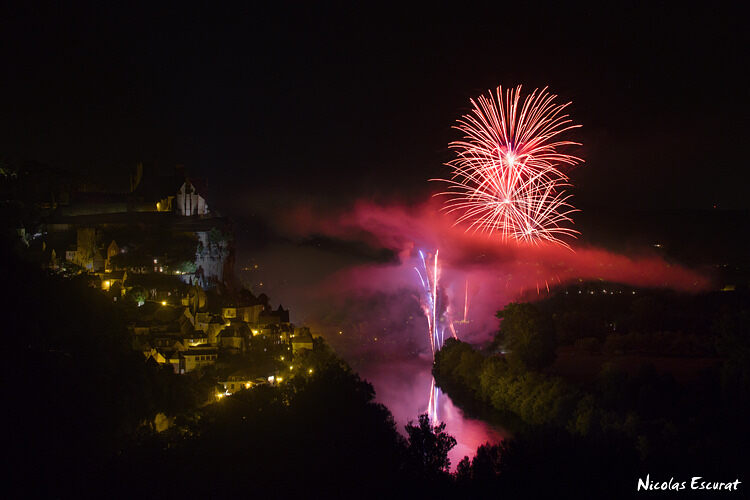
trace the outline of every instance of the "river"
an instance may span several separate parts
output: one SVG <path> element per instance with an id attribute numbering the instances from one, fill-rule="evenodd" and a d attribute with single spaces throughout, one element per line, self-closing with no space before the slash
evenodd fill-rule
<path id="1" fill-rule="evenodd" d="M 376 391 L 376 400 L 389 408 L 392 413 L 400 431 L 404 434 L 404 426 L 410 421 L 416 421 L 419 414 L 426 412 L 432 380 L 430 360 L 417 357 L 396 359 L 374 357 L 358 368 L 360 375 L 372 383 Z M 441 393 L 438 400 L 438 419 L 446 424 L 446 431 L 457 440 L 457 444 L 449 454 L 452 471 L 464 456 L 474 457 L 477 448 L 484 443 L 499 443 L 509 434 L 503 429 L 494 427 L 483 421 L 467 417 L 451 400 L 448 395 Z"/>
<path id="2" fill-rule="evenodd" d="M 372 383 L 376 392 L 376 400 L 390 409 L 401 432 L 409 421 L 416 421 L 419 415 L 427 411 L 431 381 L 432 357 L 426 332 L 427 324 L 415 293 L 417 276 L 411 268 L 402 271 L 410 286 L 357 294 L 349 288 L 331 287 L 331 278 L 353 270 L 366 263 L 359 258 L 311 245 L 300 245 L 285 241 L 262 246 L 262 250 L 252 251 L 253 232 L 239 231 L 240 264 L 242 283 L 256 294 L 263 292 L 271 296 L 274 307 L 280 302 L 291 309 L 294 323 L 310 326 L 316 335 L 322 335 L 335 351 L 365 379 Z M 458 441 L 450 454 L 452 469 L 465 456 L 474 457 L 477 447 L 487 442 L 499 443 L 508 433 L 479 420 L 465 417 L 446 394 L 441 394 L 438 404 L 438 418 L 446 423 L 446 431 Z M 344 274 L 346 283 L 357 282 L 350 274 Z"/>

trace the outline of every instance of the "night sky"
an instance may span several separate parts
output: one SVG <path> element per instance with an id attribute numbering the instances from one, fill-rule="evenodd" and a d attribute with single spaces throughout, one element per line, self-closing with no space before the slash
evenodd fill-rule
<path id="1" fill-rule="evenodd" d="M 587 207 L 702 208 L 749 208 L 746 190 L 750 175 L 744 154 L 748 93 L 745 75 L 748 38 L 744 15 L 728 3 L 713 3 L 698 11 L 651 1 L 636 9 L 602 4 L 601 8 L 495 7 L 409 8 L 404 4 L 327 8 L 309 4 L 246 5 L 242 10 L 212 3 L 199 8 L 176 3 L 172 8 L 91 5 L 72 8 L 65 4 L 43 7 L 17 2 L 0 10 L 0 157 L 7 161 L 33 160 L 126 184 L 128 171 L 139 160 L 179 164 L 208 181 L 212 204 L 232 214 L 299 201 L 345 203 L 358 198 L 417 201 L 436 189 L 427 179 L 447 174 L 448 142 L 459 137 L 450 127 L 468 107 L 470 98 L 498 85 L 524 84 L 528 90 L 547 85 L 564 100 L 573 100 L 571 114 L 583 127 L 579 136 L 587 163 L 573 174 L 577 204 Z"/>
<path id="2" fill-rule="evenodd" d="M 704 2 L 701 10 L 686 3 L 641 2 L 638 7 L 600 1 L 597 8 L 573 6 L 571 2 L 492 2 L 492 7 L 468 4 L 352 2 L 335 6 L 318 2 L 175 3 L 169 7 L 120 2 L 32 4 L 20 1 L 0 4 L 0 167 L 31 161 L 65 169 L 108 188 L 126 192 L 137 161 L 169 168 L 179 164 L 208 188 L 204 195 L 213 214 L 229 216 L 234 241 L 232 289 L 237 284 L 290 310 L 292 323 L 308 326 L 370 382 L 401 426 L 424 410 L 431 381 L 432 353 L 416 268 L 421 250 L 439 275 L 438 302 L 447 319 L 463 309 L 460 339 L 485 344 L 497 333 L 497 311 L 509 303 L 547 297 L 559 287 L 581 283 L 615 283 L 637 290 L 660 287 L 683 292 L 700 292 L 748 282 L 750 177 L 745 151 L 748 130 L 747 19 L 738 2 Z M 582 127 L 566 138 L 584 143 L 575 153 L 587 162 L 571 172 L 578 239 L 566 238 L 574 252 L 560 245 L 505 245 L 496 236 L 466 232 L 429 197 L 442 188 L 428 179 L 449 176 L 450 142 L 462 138 L 452 125 L 470 109 L 470 99 L 497 87 L 521 85 L 527 91 L 548 86 Z M 482 425 L 472 430 L 446 397 L 443 413 L 466 455 L 494 436 Z"/>

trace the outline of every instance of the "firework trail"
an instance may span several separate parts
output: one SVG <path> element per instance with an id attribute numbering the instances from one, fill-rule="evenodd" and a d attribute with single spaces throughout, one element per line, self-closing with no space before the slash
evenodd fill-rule
<path id="1" fill-rule="evenodd" d="M 446 327 L 454 338 L 457 338 L 452 323 L 448 317 L 447 301 L 441 301 L 438 293 L 439 272 L 438 258 L 439 250 L 435 252 L 433 261 L 429 263 L 424 254 L 420 249 L 419 254 L 421 266 L 414 268 L 418 275 L 422 286 L 422 291 L 419 302 L 428 321 L 428 332 L 433 360 L 436 353 L 443 345 Z M 438 401 L 440 392 L 432 378 L 427 413 L 434 426 L 438 423 Z"/>
<path id="2" fill-rule="evenodd" d="M 440 392 L 439 388 L 436 386 L 435 381 L 433 376 L 431 383 L 428 405 L 427 412 L 429 419 L 433 426 L 438 425 L 439 423 L 438 408 L 438 404 Z"/>
<path id="3" fill-rule="evenodd" d="M 464 312 L 463 321 L 465 324 L 468 320 L 467 321 L 468 311 L 468 280 L 466 280 L 465 290 L 464 307 Z"/>
<path id="4" fill-rule="evenodd" d="M 559 139 L 559 135 L 581 126 L 573 124 L 564 110 L 571 103 L 555 104 L 556 95 L 549 94 L 546 88 L 534 91 L 521 102 L 521 86 L 504 91 L 499 86 L 494 93 L 471 100 L 473 107 L 471 113 L 463 116 L 454 127 L 464 133 L 463 140 L 451 142 L 450 146 L 458 157 L 447 164 L 452 170 L 451 179 L 433 179 L 449 183 L 447 191 L 438 194 L 448 196 L 443 210 L 459 213 L 456 224 L 464 222 L 469 224 L 467 230 L 499 234 L 502 239 L 528 243 L 553 242 L 568 246 L 560 237 L 576 235 L 576 231 L 565 226 L 573 221 L 570 216 L 576 210 L 569 203 L 570 197 L 565 190 L 570 184 L 565 171 L 582 162 L 581 158 L 563 153 L 560 149 L 581 144 Z"/>

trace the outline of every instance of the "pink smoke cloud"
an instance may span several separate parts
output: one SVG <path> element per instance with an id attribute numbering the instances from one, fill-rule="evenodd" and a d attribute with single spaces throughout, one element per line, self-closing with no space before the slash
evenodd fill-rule
<path id="1" fill-rule="evenodd" d="M 426 410 L 430 387 L 432 358 L 426 319 L 420 307 L 419 279 L 414 269 L 418 264 L 418 250 L 432 255 L 439 248 L 441 294 L 447 298 L 449 315 L 454 319 L 463 319 L 465 299 L 468 294 L 468 321 L 454 324 L 460 339 L 475 343 L 490 340 L 499 327 L 495 313 L 510 302 L 546 297 L 547 290 L 578 281 L 609 281 L 637 287 L 665 287 L 688 292 L 698 292 L 710 286 L 709 278 L 699 273 L 670 263 L 648 251 L 638 255 L 627 255 L 572 242 L 573 250 L 557 246 L 535 246 L 508 244 L 490 236 L 468 233 L 453 224 L 451 217 L 441 212 L 435 199 L 418 205 L 383 204 L 361 201 L 346 211 L 322 213 L 307 207 L 292 209 L 280 223 L 281 229 L 293 241 L 317 235 L 344 241 L 363 243 L 375 249 L 388 249 L 395 257 L 387 263 L 337 254 L 314 245 L 273 251 L 282 271 L 296 284 L 284 292 L 285 300 L 291 300 L 296 317 L 322 335 L 364 377 L 373 382 L 379 400 L 388 406 L 401 426 Z M 476 447 L 486 441 L 499 442 L 507 433 L 466 417 L 445 396 L 438 412 L 460 444 L 450 455 L 455 464 L 464 455 L 472 456 Z"/>
<path id="2" fill-rule="evenodd" d="M 485 234 L 468 232 L 454 225 L 450 216 L 441 212 L 435 199 L 417 206 L 380 205 L 369 202 L 359 202 L 345 212 L 317 216 L 309 209 L 297 209 L 286 219 L 285 228 L 291 235 L 302 236 L 316 234 L 351 241 L 361 241 L 371 246 L 389 249 L 397 258 L 395 263 L 357 265 L 340 270 L 327 278 L 320 288 L 327 294 L 348 296 L 381 292 L 390 293 L 416 289 L 416 276 L 413 268 L 417 262 L 417 249 L 432 253 L 439 248 L 441 268 L 440 285 L 448 296 L 454 317 L 462 315 L 466 287 L 468 282 L 470 309 L 475 320 L 488 327 L 496 324 L 493 313 L 511 301 L 537 296 L 554 287 L 569 284 L 579 280 L 615 282 L 636 287 L 662 287 L 687 292 L 698 292 L 710 286 L 710 281 L 706 276 L 686 268 L 671 264 L 655 254 L 628 256 L 589 246 L 573 246 L 572 250 L 556 245 L 523 245 L 505 242 Z"/>

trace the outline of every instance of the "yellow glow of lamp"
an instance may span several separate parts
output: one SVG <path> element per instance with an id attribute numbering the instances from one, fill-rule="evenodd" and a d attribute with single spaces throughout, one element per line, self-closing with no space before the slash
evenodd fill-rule
<path id="1" fill-rule="evenodd" d="M 166 306 L 167 304 L 167 302 L 166 301 L 162 301 L 161 304 L 162 306 Z"/>

